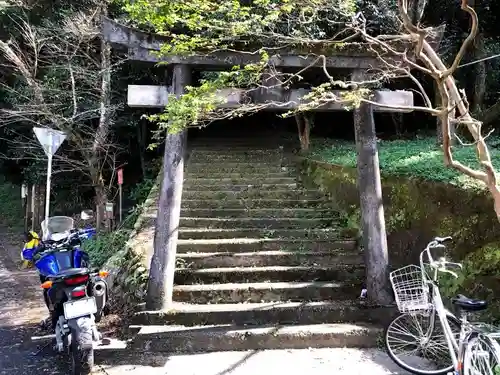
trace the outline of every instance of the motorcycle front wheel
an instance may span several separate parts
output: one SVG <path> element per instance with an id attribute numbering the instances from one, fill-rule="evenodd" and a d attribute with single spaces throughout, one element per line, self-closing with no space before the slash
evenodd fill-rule
<path id="1" fill-rule="evenodd" d="M 72 375 L 87 375 L 91 374 L 94 364 L 93 336 L 92 331 L 92 323 L 90 317 L 84 317 L 75 319 L 76 323 L 70 324 L 71 330 L 72 337 L 71 341 Z"/>

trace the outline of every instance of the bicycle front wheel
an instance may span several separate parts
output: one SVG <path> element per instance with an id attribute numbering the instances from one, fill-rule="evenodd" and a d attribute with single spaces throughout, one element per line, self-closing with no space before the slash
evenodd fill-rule
<path id="1" fill-rule="evenodd" d="M 480 333 L 472 334 L 467 343 L 463 355 L 462 362 L 463 368 L 461 374 L 464 375 L 496 375 L 500 374 L 500 346 L 497 342 L 486 335 Z"/>
<path id="2" fill-rule="evenodd" d="M 388 353 L 392 360 L 402 368 L 417 375 L 441 375 L 453 371 L 453 364 L 444 332 L 439 319 L 435 311 L 417 311 L 410 313 L 404 313 L 396 317 L 388 326 L 385 333 L 385 342 Z M 460 321 L 452 315 L 448 315 L 447 320 L 454 335 L 454 339 L 458 341 L 461 327 Z"/>

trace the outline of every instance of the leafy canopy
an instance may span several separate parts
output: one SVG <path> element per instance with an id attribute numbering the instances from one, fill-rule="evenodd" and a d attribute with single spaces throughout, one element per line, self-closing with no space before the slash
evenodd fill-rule
<path id="1" fill-rule="evenodd" d="M 251 1 L 189 0 L 121 0 L 124 8 L 135 25 L 139 27 L 168 37 L 170 41 L 162 46 L 160 53 L 164 55 L 190 55 L 210 53 L 223 50 L 236 52 L 260 54 L 261 62 L 243 67 L 235 66 L 231 71 L 214 74 L 201 81 L 201 85 L 197 87 L 188 87 L 185 94 L 179 98 L 171 95 L 165 112 L 149 118 L 159 123 L 159 130 L 156 136 L 160 137 L 165 129 L 171 132 L 177 132 L 188 126 L 202 126 L 223 100 L 217 93 L 222 87 L 253 89 L 258 87 L 263 73 L 268 67 L 269 52 L 285 48 L 292 49 L 339 48 L 347 36 L 345 32 L 345 24 L 350 21 L 357 11 L 357 0 L 255 0 Z M 225 118 L 244 115 L 245 109 L 232 109 L 231 115 L 226 114 Z M 323 86 L 318 92 L 328 89 Z M 302 79 L 296 75 L 295 81 Z"/>

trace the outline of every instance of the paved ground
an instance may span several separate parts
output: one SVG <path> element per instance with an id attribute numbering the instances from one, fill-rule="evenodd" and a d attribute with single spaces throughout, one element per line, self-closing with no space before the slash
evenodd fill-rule
<path id="1" fill-rule="evenodd" d="M 99 365 L 96 374 L 103 375 L 138 375 L 146 372 L 150 375 L 244 375 L 265 372 L 277 372 L 286 369 L 287 375 L 302 375 L 307 372 L 314 374 L 384 375 L 391 374 L 405 374 L 382 352 L 375 350 L 337 349 L 312 349 L 310 350 L 285 350 L 246 352 L 233 352 L 187 355 L 135 357 L 116 355 L 112 352 L 101 359 L 98 353 L 96 360 Z M 39 323 L 47 314 L 44 306 L 37 276 L 34 271 L 19 270 L 16 264 L 22 242 L 20 234 L 0 231 L 0 273 L 0 375 L 69 375 L 68 357 L 54 354 L 49 346 L 36 355 L 32 355 L 45 344 L 31 341 L 31 337 L 43 334 L 38 330 Z"/>
<path id="2" fill-rule="evenodd" d="M 371 350 L 345 349 L 272 350 L 245 352 L 224 352 L 151 358 L 143 365 L 121 365 L 116 363 L 112 366 L 102 366 L 109 375 L 138 375 L 143 372 L 152 375 L 251 375 L 262 373 L 276 374 L 283 373 L 290 375 L 303 375 L 307 373 L 315 375 L 331 374 L 346 375 L 369 375 L 408 374 L 392 363 L 385 353 L 377 350 Z"/>

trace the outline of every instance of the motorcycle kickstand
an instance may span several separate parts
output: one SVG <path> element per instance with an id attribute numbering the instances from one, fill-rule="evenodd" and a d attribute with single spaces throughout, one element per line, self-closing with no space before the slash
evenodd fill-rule
<path id="1" fill-rule="evenodd" d="M 37 351 L 31 353 L 32 356 L 37 356 L 46 348 L 53 343 L 49 341 L 49 342 L 40 347 Z"/>

